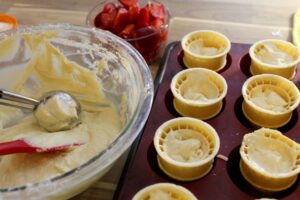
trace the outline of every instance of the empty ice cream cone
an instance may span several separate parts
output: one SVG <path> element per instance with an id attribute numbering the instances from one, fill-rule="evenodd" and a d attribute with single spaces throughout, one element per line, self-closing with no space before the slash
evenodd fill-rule
<path id="1" fill-rule="evenodd" d="M 262 74 L 274 74 L 279 75 L 288 79 L 293 79 L 294 75 L 295 76 L 297 64 L 299 63 L 300 59 L 300 53 L 298 49 L 292 43 L 285 41 L 277 39 L 270 39 L 264 40 L 259 41 L 252 45 L 249 51 L 249 54 L 251 58 L 251 63 L 250 70 L 253 75 Z"/>
<path id="2" fill-rule="evenodd" d="M 173 78 L 171 84 L 171 90 L 173 94 L 174 98 L 173 104 L 177 112 L 184 116 L 193 117 L 205 120 L 213 117 L 221 111 L 222 107 L 222 101 L 225 97 L 227 93 L 227 84 L 225 79 L 219 74 L 211 70 L 202 68 L 193 68 L 184 70 L 176 74 Z"/>
<path id="3" fill-rule="evenodd" d="M 225 67 L 227 60 L 226 61 L 227 54 L 231 48 L 231 44 L 228 38 L 224 35 L 220 33 L 215 31 L 205 30 L 198 31 L 192 32 L 183 37 L 181 44 L 184 52 L 183 61 L 187 68 L 207 68 L 215 71 L 219 71 Z"/>
<path id="4" fill-rule="evenodd" d="M 262 127 L 273 128 L 277 128 L 282 126 L 288 123 L 292 116 L 293 109 L 296 109 L 299 103 L 299 91 L 295 84 L 287 79 L 277 75 L 269 74 L 260 74 L 262 75 L 257 75 L 250 78 L 245 82 L 242 88 L 242 93 L 244 100 L 242 108 L 244 114 L 249 121 L 258 126 Z"/>
<path id="5" fill-rule="evenodd" d="M 132 200 L 163 200 L 174 199 L 174 197 L 179 200 L 197 200 L 197 198 L 187 189 L 181 186 L 170 183 L 158 183 L 146 187 L 141 190 L 137 193 L 135 195 Z"/>
<path id="6" fill-rule="evenodd" d="M 241 159 L 240 164 L 240 169 L 242 174 L 247 181 L 255 187 L 262 190 L 273 191 L 279 191 L 287 189 L 295 182 L 300 171 L 300 145 L 280 133 L 279 131 L 265 128 L 261 128 L 261 129 L 245 135 L 240 150 Z"/>
<path id="7" fill-rule="evenodd" d="M 197 119 L 186 117 L 182 117 L 167 121 L 158 128 L 155 134 L 154 141 L 154 145 L 158 155 L 157 160 L 158 158 L 159 167 L 169 176 L 177 180 L 188 181 L 200 178 L 206 175 L 212 168 L 214 159 L 219 149 L 220 145 L 219 137 L 214 128 L 207 123 Z"/>

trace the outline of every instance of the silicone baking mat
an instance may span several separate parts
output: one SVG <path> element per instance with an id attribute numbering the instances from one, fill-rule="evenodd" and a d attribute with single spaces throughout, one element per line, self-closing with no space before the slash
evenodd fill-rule
<path id="1" fill-rule="evenodd" d="M 271 193 L 260 191 L 252 187 L 242 176 L 239 169 L 239 160 L 240 162 L 239 148 L 244 134 L 251 132 L 257 128 L 251 125 L 244 116 L 241 110 L 243 99 L 241 93 L 242 86 L 245 80 L 252 75 L 249 73 L 250 59 L 248 52 L 250 45 L 233 43 L 227 59 L 227 64 L 223 70 L 219 72 L 226 80 L 228 85 L 228 92 L 224 101 L 222 111 L 215 117 L 206 121 L 214 127 L 220 136 L 220 147 L 219 154 L 228 157 L 228 161 L 219 158 L 215 158 L 214 166 L 210 172 L 203 178 L 193 181 L 187 182 L 177 181 L 169 177 L 160 170 L 157 161 L 157 154 L 154 147 L 153 142 L 154 135 L 156 130 L 163 122 L 181 116 L 174 110 L 173 103 L 173 96 L 170 89 L 170 84 L 174 75 L 180 71 L 186 69 L 182 61 L 183 54 L 180 42 L 176 42 L 170 44 L 167 48 L 163 59 L 161 63 L 159 72 L 155 84 L 158 89 L 150 115 L 142 134 L 131 150 L 130 157 L 122 175 L 115 197 L 115 199 L 123 200 L 132 198 L 136 192 L 145 187 L 152 184 L 162 182 L 171 182 L 185 187 L 190 190 L 196 195 L 198 199 L 218 199 L 227 200 L 241 199 L 274 198 L 294 200 L 300 199 L 300 194 L 299 177 L 293 186 L 286 190 L 281 192 Z M 289 137 L 299 143 L 300 141 L 300 123 L 298 120 L 299 107 L 293 114 L 291 121 L 279 130 Z M 299 89 L 300 83 L 300 73 L 297 73 L 293 81 Z"/>

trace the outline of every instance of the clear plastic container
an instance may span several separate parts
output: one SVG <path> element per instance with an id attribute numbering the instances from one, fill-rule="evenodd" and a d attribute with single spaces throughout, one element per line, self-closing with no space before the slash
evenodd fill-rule
<path id="1" fill-rule="evenodd" d="M 139 51 L 147 62 L 149 64 L 153 63 L 161 58 L 165 48 L 167 41 L 169 27 L 170 19 L 170 14 L 165 4 L 164 6 L 166 11 L 165 16 L 165 23 L 156 30 L 148 29 L 149 26 L 145 27 L 144 31 L 141 31 L 145 34 L 138 34 L 142 36 L 131 38 L 123 38 Z M 103 0 L 98 4 L 93 7 L 89 12 L 86 19 L 86 24 L 91 27 L 95 27 L 95 19 L 99 13 L 103 10 L 105 4 L 110 3 L 120 4 L 118 0 Z M 160 3 L 164 4 L 164 2 L 153 0 L 150 1 L 146 0 L 139 1 L 141 7 L 145 6 L 149 2 L 155 3 Z"/>
<path id="2" fill-rule="evenodd" d="M 104 150 L 100 152 L 85 163 L 74 169 L 58 176 L 38 183 L 31 183 L 13 188 L 0 188 L 0 199 L 34 199 L 67 199 L 79 193 L 88 187 L 106 173 L 111 168 L 113 164 L 129 147 L 133 142 L 141 130 L 146 121 L 151 108 L 153 97 L 153 83 L 150 72 L 146 63 L 139 53 L 126 42 L 110 33 L 96 29 L 65 24 L 58 24 L 52 25 L 47 24 L 28 27 L 24 27 L 8 32 L 0 34 L 0 40 L 10 36 L 22 33 L 38 34 L 47 31 L 57 31 L 58 33 L 50 42 L 61 51 L 64 56 L 82 66 L 92 69 L 98 66 L 94 63 L 109 54 L 108 65 L 102 72 L 102 76 L 98 76 L 102 86 L 106 97 L 114 103 L 117 107 L 124 125 L 122 130 L 117 138 Z M 18 56 L 12 57 L 7 60 L 0 60 L 0 83 L 2 88 L 9 89 L 20 77 L 21 72 L 32 56 L 24 44 L 24 40 L 21 38 L 16 45 Z M 119 81 L 112 81 L 117 74 Z M 126 97 L 127 99 L 126 104 L 122 103 Z"/>

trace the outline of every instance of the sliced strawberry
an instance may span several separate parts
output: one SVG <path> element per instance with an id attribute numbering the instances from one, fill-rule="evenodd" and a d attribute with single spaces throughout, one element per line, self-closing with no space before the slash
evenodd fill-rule
<path id="1" fill-rule="evenodd" d="M 137 29 L 135 32 L 135 37 L 140 37 L 152 34 L 156 31 L 155 30 L 152 26 L 145 26 L 147 27 L 142 27 Z"/>
<path id="2" fill-rule="evenodd" d="M 137 21 L 139 14 L 139 7 L 136 5 L 132 5 L 134 6 L 130 6 L 128 9 L 129 17 L 129 22 L 131 23 L 135 23 Z"/>
<path id="3" fill-rule="evenodd" d="M 128 12 L 126 8 L 120 7 L 122 8 L 119 8 L 115 18 L 114 17 L 114 21 L 112 27 L 112 32 L 116 34 L 117 34 L 123 30 L 127 24 L 128 22 L 128 16 L 129 18 Z"/>
<path id="4" fill-rule="evenodd" d="M 149 8 L 150 15 L 152 19 L 164 19 L 165 17 L 165 13 L 166 13 L 164 5 L 160 3 L 156 3 L 150 2 L 147 4 L 148 10 Z"/>
<path id="5" fill-rule="evenodd" d="M 149 11 L 147 7 L 143 7 L 145 8 L 141 8 L 137 21 L 137 25 L 140 27 L 144 27 L 149 25 L 150 21 L 150 15 Z"/>
<path id="6" fill-rule="evenodd" d="M 135 29 L 135 25 L 133 24 L 128 24 L 118 35 L 123 38 L 125 39 L 132 38 L 133 36 L 134 31 Z"/>
<path id="7" fill-rule="evenodd" d="M 98 28 L 102 25 L 101 18 L 101 16 L 102 12 L 101 12 L 99 13 L 98 13 L 94 20 L 94 25 Z"/>
<path id="8" fill-rule="evenodd" d="M 119 0 L 119 2 L 127 8 L 131 6 L 137 5 L 138 4 L 138 0 Z"/>
<path id="9" fill-rule="evenodd" d="M 111 13 L 112 12 L 116 12 L 117 10 L 117 6 L 113 3 L 106 3 L 103 8 L 103 11 L 101 12 Z"/>
<path id="10" fill-rule="evenodd" d="M 116 13 L 114 12 L 110 13 L 102 13 L 101 16 L 101 21 L 103 25 L 109 29 L 112 28 L 114 22 L 115 16 L 116 18 Z"/>
<path id="11" fill-rule="evenodd" d="M 94 22 L 95 27 L 100 28 L 98 29 L 109 30 L 109 28 L 108 28 L 103 25 L 102 24 L 100 17 L 102 15 L 99 13 L 95 19 Z"/>
<path id="12" fill-rule="evenodd" d="M 156 19 L 152 21 L 151 21 L 150 25 L 154 27 L 156 29 L 160 29 L 164 23 L 161 19 Z"/>
<path id="13" fill-rule="evenodd" d="M 151 51 L 157 47 L 157 43 L 159 42 L 160 38 L 159 34 L 156 31 L 152 26 L 145 26 L 147 27 L 142 27 L 137 29 L 135 32 L 134 37 L 138 38 L 139 37 L 147 36 L 147 37 L 140 39 L 136 40 L 136 45 L 135 45 L 139 51 Z"/>

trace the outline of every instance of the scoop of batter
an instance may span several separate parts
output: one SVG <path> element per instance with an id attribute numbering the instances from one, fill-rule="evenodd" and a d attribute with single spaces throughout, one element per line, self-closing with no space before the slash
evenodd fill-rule
<path id="1" fill-rule="evenodd" d="M 80 123 L 79 115 L 80 110 L 80 106 L 73 97 L 66 93 L 60 92 L 56 92 L 43 100 L 37 107 L 34 112 L 34 114 L 40 126 L 51 132 L 71 129 L 76 126 Z"/>

